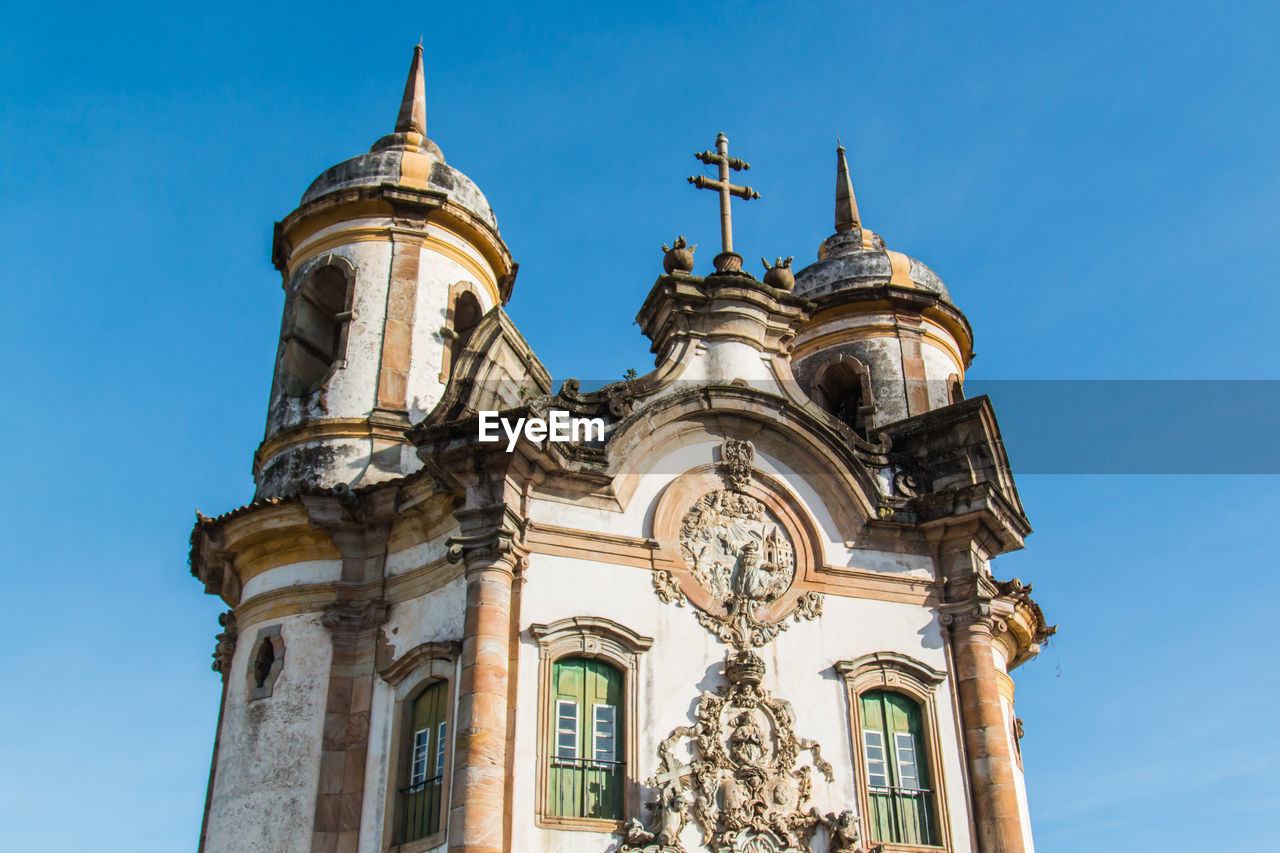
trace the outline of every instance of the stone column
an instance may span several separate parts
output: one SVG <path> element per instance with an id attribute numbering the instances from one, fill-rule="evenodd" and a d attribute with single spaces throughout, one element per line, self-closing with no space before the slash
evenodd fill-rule
<path id="1" fill-rule="evenodd" d="M 976 603 L 967 608 L 947 613 L 942 620 L 951 633 L 976 824 L 980 851 L 984 853 L 1023 853 L 1025 849 L 1007 727 L 1003 711 L 997 671 L 993 657 L 993 628 L 995 621 L 988 604 Z"/>
<path id="2" fill-rule="evenodd" d="M 978 524 L 964 523 L 948 528 L 939 543 L 939 564 L 945 588 L 941 622 L 951 642 L 972 803 L 979 853 L 1025 853 L 1013 763 L 994 658 L 993 632 L 1000 623 L 991 604 L 998 591 L 988 569 L 988 557 L 999 549 Z"/>
<path id="3" fill-rule="evenodd" d="M 465 560 L 466 604 L 456 719 L 456 732 L 448 830 L 448 840 L 450 853 L 501 853 L 504 847 L 506 760 L 507 754 L 508 682 L 510 655 L 512 587 L 518 555 L 508 542 L 505 548 L 498 542 L 479 544 L 469 536 L 465 546 L 457 541 L 451 546 L 451 557 Z"/>

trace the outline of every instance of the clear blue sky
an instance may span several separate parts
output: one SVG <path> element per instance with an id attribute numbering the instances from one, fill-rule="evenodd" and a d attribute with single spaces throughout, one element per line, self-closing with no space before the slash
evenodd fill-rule
<path id="1" fill-rule="evenodd" d="M 217 4 L 14 4 L 0 36 L 0 221 L 4 242 L 5 473 L 0 518 L 8 559 L 0 637 L 0 838 L 6 848 L 147 853 L 195 847 L 220 688 L 209 662 L 220 604 L 188 576 L 186 546 L 195 508 L 218 514 L 251 498 L 250 458 L 261 436 L 283 294 L 268 260 L 272 223 L 289 212 L 314 176 L 390 131 L 413 43 L 425 37 L 430 135 L 486 192 L 521 270 L 510 312 L 555 377 L 612 378 L 652 363 L 632 318 L 660 268 L 659 244 L 681 233 L 715 253 L 714 199 L 683 182 L 721 129 L 765 198 L 740 208 L 735 238 L 743 255 L 812 259 L 831 226 L 833 141 L 847 145 L 863 220 L 895 247 L 933 265 L 976 330 L 975 379 L 1277 379 L 1280 69 L 1280 7 L 1273 3 L 945 3 L 309 4 L 284 9 L 263 2 L 232 12 Z M 1278 507 L 1276 476 L 1033 476 L 1019 479 L 1035 532 L 1025 552 L 999 559 L 998 573 L 1028 579 L 1060 634 L 1039 659 L 1016 672 L 1038 851 L 1271 850 L 1280 800 L 1274 602 L 1280 593 L 1273 539 Z M 1228 406 L 1182 452 L 1211 461 L 1242 434 Z M 1045 430 L 1080 412 L 1066 393 L 1038 413 Z M 1006 430 L 1015 466 L 1035 422 Z"/>

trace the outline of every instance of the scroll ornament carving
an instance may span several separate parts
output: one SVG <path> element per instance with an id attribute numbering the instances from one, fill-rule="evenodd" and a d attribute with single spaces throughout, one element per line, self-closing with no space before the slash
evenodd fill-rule
<path id="1" fill-rule="evenodd" d="M 238 634 L 237 619 L 233 611 L 228 610 L 218 616 L 218 622 L 223 630 L 215 636 L 215 649 L 213 653 L 212 669 L 225 677 L 229 673 L 232 659 L 236 648 Z"/>
<path id="2" fill-rule="evenodd" d="M 677 606 L 683 606 L 687 598 L 670 572 L 666 571 L 656 571 L 653 576 L 653 583 L 656 593 L 663 602 L 669 604 L 673 603 Z"/>
<path id="3" fill-rule="evenodd" d="M 701 833 L 701 846 L 715 853 L 775 853 L 811 850 L 811 840 L 818 827 L 826 827 L 830 850 L 846 853 L 857 851 L 857 822 L 851 812 L 823 817 L 810 803 L 814 770 L 829 782 L 834 777 L 816 742 L 798 737 L 794 731 L 795 716 L 790 704 L 760 686 L 766 669 L 763 660 L 749 649 L 728 655 L 725 668 L 729 684 L 702 694 L 695 713 L 695 725 L 678 727 L 658 746 L 660 769 L 646 784 L 659 790 L 657 800 L 649 805 L 654 814 L 649 828 L 634 818 L 625 827 L 619 853 L 687 853 L 679 837 L 692 817 Z M 809 761 L 800 761 L 804 752 L 809 752 Z"/>
<path id="4" fill-rule="evenodd" d="M 763 503 L 748 495 L 729 490 L 717 490 L 702 497 L 682 518 L 680 552 L 694 580 L 721 604 L 718 611 L 697 611 L 699 622 L 725 642 L 739 648 L 764 645 L 788 627 L 785 615 L 772 621 L 760 618 L 759 609 L 783 595 L 792 585 L 796 573 L 794 549 L 785 531 L 773 520 Z M 814 618 L 821 613 L 821 595 L 810 591 L 800 598 L 791 614 L 797 621 Z"/>
<path id="5" fill-rule="evenodd" d="M 733 439 L 727 439 L 721 446 L 721 468 L 727 483 L 733 490 L 741 492 L 746 490 L 751 481 L 754 456 L 754 447 L 749 441 Z"/>

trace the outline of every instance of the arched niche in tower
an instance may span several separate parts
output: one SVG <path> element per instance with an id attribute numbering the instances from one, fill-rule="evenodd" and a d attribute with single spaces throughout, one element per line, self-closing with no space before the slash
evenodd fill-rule
<path id="1" fill-rule="evenodd" d="M 305 397 L 324 387 L 336 371 L 345 365 L 349 326 L 355 315 L 352 309 L 354 297 L 355 269 L 348 259 L 330 255 L 315 265 L 303 276 L 290 298 L 282 339 L 283 349 L 281 380 L 283 393 L 288 396 Z"/>
<path id="2" fill-rule="evenodd" d="M 860 360 L 848 355 L 841 355 L 836 359 L 820 367 L 814 376 L 810 389 L 810 396 L 820 407 L 854 430 L 865 434 L 869 425 L 869 418 L 875 411 L 869 370 Z"/>
<path id="3" fill-rule="evenodd" d="M 485 313 L 476 285 L 469 281 L 459 281 L 450 287 L 445 326 L 440 330 L 445 342 L 445 348 L 442 358 L 440 379 L 443 383 L 448 380 L 468 341 Z"/>

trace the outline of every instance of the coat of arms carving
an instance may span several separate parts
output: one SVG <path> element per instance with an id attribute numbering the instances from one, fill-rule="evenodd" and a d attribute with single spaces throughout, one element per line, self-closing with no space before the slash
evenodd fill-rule
<path id="1" fill-rule="evenodd" d="M 796 736 L 793 707 L 761 686 L 766 664 L 753 651 L 745 650 L 727 657 L 725 671 L 729 685 L 703 693 L 695 712 L 695 725 L 677 727 L 659 746 L 660 771 L 646 783 L 659 791 L 650 828 L 634 818 L 626 827 L 619 853 L 686 853 L 680 837 L 691 817 L 701 831 L 700 845 L 716 853 L 777 853 L 808 850 L 816 828 L 825 826 L 832 849 L 852 852 L 856 847 L 843 847 L 857 821 L 850 813 L 823 816 L 810 802 L 815 771 L 829 782 L 833 773 L 816 742 Z M 804 752 L 809 753 L 809 761 L 800 761 Z"/>

